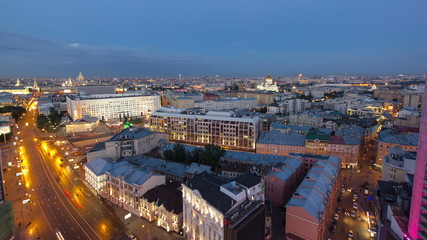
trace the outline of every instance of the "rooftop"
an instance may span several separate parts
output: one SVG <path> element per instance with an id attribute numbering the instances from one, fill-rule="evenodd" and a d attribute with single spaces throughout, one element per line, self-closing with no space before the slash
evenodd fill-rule
<path id="1" fill-rule="evenodd" d="M 115 166 L 114 168 L 107 171 L 107 174 L 113 177 L 118 178 L 123 178 L 126 183 L 139 186 L 143 185 L 151 176 L 155 174 L 149 170 L 141 168 L 129 163 L 125 162 L 125 163 L 119 166 Z"/>
<path id="2" fill-rule="evenodd" d="M 155 203 L 158 207 L 159 206 L 163 205 L 167 211 L 177 214 L 181 213 L 183 209 L 182 200 L 182 195 L 181 191 L 175 188 L 170 187 L 166 185 L 159 185 L 147 191 L 141 198 L 142 198 L 151 203 Z"/>
<path id="3" fill-rule="evenodd" d="M 271 129 L 282 129 L 294 131 L 303 131 L 307 132 L 310 128 L 311 127 L 303 126 L 291 125 L 283 124 L 279 122 L 276 121 L 271 124 Z"/>
<path id="4" fill-rule="evenodd" d="M 304 179 L 298 187 L 293 196 L 289 201 L 285 207 L 301 207 L 315 219 L 320 222 L 323 217 L 325 209 L 328 203 L 330 195 L 339 173 L 340 168 L 331 162 L 325 161 L 327 162 L 317 162 L 309 171 Z"/>
<path id="5" fill-rule="evenodd" d="M 192 190 L 197 190 L 201 195 L 203 199 L 204 199 L 213 207 L 224 214 L 230 210 L 232 206 L 232 198 L 220 191 L 220 186 L 228 182 L 224 180 L 214 176 L 207 173 L 203 173 L 196 175 L 191 179 L 184 184 Z"/>
<path id="6" fill-rule="evenodd" d="M 400 134 L 392 130 L 386 129 L 388 130 L 383 130 L 379 135 L 379 141 L 380 141 L 388 143 L 393 143 L 401 145 L 410 146 L 418 146 L 418 141 L 419 135 L 418 133 L 406 134 Z"/>
<path id="7" fill-rule="evenodd" d="M 135 127 L 130 127 L 123 129 L 123 130 L 115 135 L 106 142 L 109 142 L 125 140 L 131 140 L 143 138 L 150 135 L 157 133 L 143 128 Z"/>
<path id="8" fill-rule="evenodd" d="M 290 177 L 294 174 L 295 170 L 299 168 L 302 164 L 302 161 L 298 160 L 294 158 L 290 158 L 284 163 L 277 163 L 276 165 L 272 166 L 277 169 L 280 169 L 280 171 L 275 170 L 268 173 L 270 174 L 267 175 L 273 175 L 279 178 L 285 182 Z"/>
<path id="9" fill-rule="evenodd" d="M 261 132 L 261 133 L 257 141 L 258 144 L 273 144 L 280 145 L 299 146 L 304 146 L 306 137 L 305 135 L 293 134 L 282 134 L 274 132 Z"/>

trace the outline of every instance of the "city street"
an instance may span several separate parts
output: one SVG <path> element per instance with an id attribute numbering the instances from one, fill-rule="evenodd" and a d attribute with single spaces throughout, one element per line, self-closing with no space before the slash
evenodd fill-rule
<path id="1" fill-rule="evenodd" d="M 124 233 L 126 228 L 110 209 L 91 193 L 72 170 L 67 168 L 62 168 L 56 163 L 60 160 L 53 149 L 42 149 L 37 148 L 40 136 L 34 124 L 36 115 L 32 112 L 28 112 L 19 123 L 15 131 L 18 145 L 16 154 L 17 158 L 13 158 L 14 150 L 1 154 L 6 158 L 2 163 L 8 165 L 9 160 L 13 164 L 7 167 L 5 177 L 7 201 L 12 200 L 14 205 L 15 220 L 17 225 L 17 236 L 23 239 L 39 238 L 44 239 L 86 239 L 112 239 L 127 238 Z M 25 207 L 15 207 L 20 205 L 25 205 Z"/>
<path id="2" fill-rule="evenodd" d="M 362 160 L 360 165 L 358 166 L 362 168 L 360 172 L 355 169 L 348 169 L 342 170 L 341 181 L 344 186 L 342 187 L 345 191 L 342 195 L 342 201 L 338 202 L 338 198 L 334 200 L 335 204 L 334 210 L 339 207 L 341 210 L 338 214 L 337 228 L 334 233 L 329 230 L 330 226 L 332 226 L 334 221 L 333 217 L 328 220 L 327 230 L 329 238 L 334 240 L 347 239 L 350 229 L 353 233 L 353 239 L 375 239 L 370 237 L 370 233 L 368 231 L 368 225 L 367 210 L 375 214 L 374 204 L 368 200 L 368 196 L 372 196 L 376 195 L 376 181 L 381 178 L 381 172 L 377 170 L 369 169 L 370 161 L 375 154 L 375 147 L 371 146 L 368 151 L 362 156 Z M 365 195 L 364 190 L 361 186 L 365 181 L 369 184 L 365 188 L 369 190 L 369 195 Z M 353 195 L 357 193 L 357 199 L 353 201 Z M 353 209 L 353 203 L 357 203 L 357 209 Z M 355 211 L 355 215 L 351 216 L 351 211 Z M 344 210 L 347 210 L 348 215 L 344 214 Z M 377 218 L 375 222 L 379 222 Z M 352 189 L 350 193 L 349 189 Z"/>

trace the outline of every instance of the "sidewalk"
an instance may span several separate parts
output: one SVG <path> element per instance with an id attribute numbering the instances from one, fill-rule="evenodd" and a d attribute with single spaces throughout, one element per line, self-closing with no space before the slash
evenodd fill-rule
<path id="1" fill-rule="evenodd" d="M 119 218 L 125 225 L 130 233 L 137 237 L 140 240 L 183 240 L 184 238 L 178 234 L 174 232 L 168 232 L 164 229 L 160 227 L 156 226 L 155 222 L 150 222 L 140 217 L 133 215 L 129 218 L 125 220 L 124 216 L 130 213 L 118 207 L 114 207 L 115 213 Z"/>

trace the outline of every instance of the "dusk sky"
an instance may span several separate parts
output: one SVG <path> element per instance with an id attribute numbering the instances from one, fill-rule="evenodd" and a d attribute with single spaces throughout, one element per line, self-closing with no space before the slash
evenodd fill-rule
<path id="1" fill-rule="evenodd" d="M 212 1 L 196 0 L 165 1 L 121 0 L 88 1 L 78 0 L 67 1 L 49 0 L 2 0 L 0 4 L 0 77 L 75 77 L 80 71 L 86 76 L 104 76 L 109 77 L 132 76 L 136 77 L 149 76 L 157 77 L 213 75 L 230 76 L 263 76 L 270 72 L 273 76 L 285 75 L 340 74 L 364 75 L 425 73 L 427 69 L 427 0 L 279 0 L 275 1 L 221 0 Z"/>

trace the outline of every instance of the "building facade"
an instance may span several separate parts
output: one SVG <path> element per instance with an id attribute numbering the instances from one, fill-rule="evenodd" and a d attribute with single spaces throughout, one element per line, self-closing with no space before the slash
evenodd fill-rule
<path id="1" fill-rule="evenodd" d="M 392 181 L 402 183 L 400 182 L 405 182 L 406 174 L 414 174 L 415 169 L 416 157 L 416 152 L 407 152 L 398 147 L 395 147 L 390 149 L 389 153 L 386 157 L 385 155 L 382 168 L 382 180 L 387 181 Z"/>
<path id="2" fill-rule="evenodd" d="M 209 111 L 214 110 L 224 110 L 243 109 L 247 109 L 254 108 L 257 104 L 257 99 L 255 98 L 249 98 L 247 99 L 225 99 L 209 100 L 199 101 L 195 102 L 194 107 L 201 108 L 203 108 Z"/>
<path id="3" fill-rule="evenodd" d="M 232 228 L 236 227 L 236 224 L 247 223 L 251 220 L 251 213 L 263 206 L 264 201 L 263 184 L 260 178 L 252 174 L 248 174 L 238 177 L 233 181 L 227 182 L 206 173 L 193 176 L 195 177 L 182 185 L 183 201 L 183 222 L 184 238 L 194 240 L 206 240 L 210 239 L 221 240 L 227 239 L 225 236 L 225 226 Z M 261 236 L 252 236 L 256 239 L 263 239 L 264 225 L 254 226 L 251 231 L 261 232 Z M 240 209 L 244 209 L 249 211 L 240 211 Z"/>
<path id="4" fill-rule="evenodd" d="M 160 133 L 151 131 L 147 129 L 136 127 L 130 127 L 125 129 L 118 133 L 102 144 L 104 146 L 97 146 L 93 149 L 87 153 L 87 161 L 89 162 L 98 158 L 104 157 L 109 158 L 116 160 L 137 155 L 146 153 L 150 151 L 156 147 L 160 146 L 162 139 L 165 139 L 165 135 Z"/>
<path id="5" fill-rule="evenodd" d="M 327 219 L 330 219 L 335 212 L 333 207 L 340 185 L 339 179 L 341 168 L 336 166 L 336 165 L 326 161 L 327 162 L 318 162 L 312 167 L 296 190 L 292 197 L 288 202 L 286 206 L 286 239 L 293 239 L 322 240 L 326 238 L 327 226 Z"/>
<path id="6" fill-rule="evenodd" d="M 417 151 L 418 140 L 419 138 L 419 134 L 411 133 L 413 134 L 404 134 L 395 132 L 391 130 L 384 130 L 379 133 L 378 142 L 377 154 L 376 159 L 376 165 L 380 167 L 383 165 L 384 156 L 388 155 L 391 148 L 395 147 L 399 147 L 406 151 L 412 152 Z"/>
<path id="7" fill-rule="evenodd" d="M 266 197 L 271 201 L 274 206 L 280 207 L 287 203 L 290 198 L 303 178 L 304 174 L 305 174 L 303 166 L 302 161 L 298 160 L 294 158 L 289 158 L 289 160 L 284 163 L 278 163 L 273 166 L 271 172 L 265 176 L 265 191 Z"/>
<path id="8" fill-rule="evenodd" d="M 159 185 L 165 184 L 165 176 L 160 175 L 148 170 L 136 167 L 133 165 L 128 163 L 116 168 L 110 170 L 106 172 L 107 179 L 106 182 L 106 189 L 104 197 L 114 204 L 140 217 L 140 197 L 149 190 Z"/>
<path id="9" fill-rule="evenodd" d="M 251 151 L 255 151 L 255 144 L 261 130 L 261 122 L 259 117 L 255 116 L 236 116 L 231 112 L 209 112 L 205 114 L 191 114 L 175 113 L 162 111 L 158 111 L 151 114 L 150 119 L 150 126 L 151 130 L 167 134 L 170 141 L 175 142 L 179 142 L 200 145 L 214 144 L 227 149 L 234 149 Z"/>
<path id="10" fill-rule="evenodd" d="M 178 189 L 174 189 L 165 185 L 160 185 L 147 191 L 140 199 L 140 206 L 141 216 L 151 222 L 155 221 L 158 226 L 164 228 L 168 232 L 173 231 L 179 233 L 182 229 L 182 193 Z"/>
<path id="11" fill-rule="evenodd" d="M 422 107 L 422 117 L 420 127 L 420 135 L 418 145 L 416 164 L 416 168 L 415 172 L 414 181 L 412 193 L 412 198 L 410 214 L 408 231 L 410 236 L 415 239 L 427 239 L 427 178 L 426 174 L 427 152 L 427 97 L 424 97 Z M 424 92 L 427 92 L 427 85 L 426 83 Z"/>
<path id="12" fill-rule="evenodd" d="M 141 93 L 106 94 L 90 95 L 86 96 L 70 95 L 66 96 L 67 108 L 67 112 L 73 120 L 80 119 L 86 116 L 96 117 L 101 120 L 105 120 L 129 118 L 141 118 L 145 115 L 147 115 L 161 108 L 160 95 L 149 95 Z"/>

